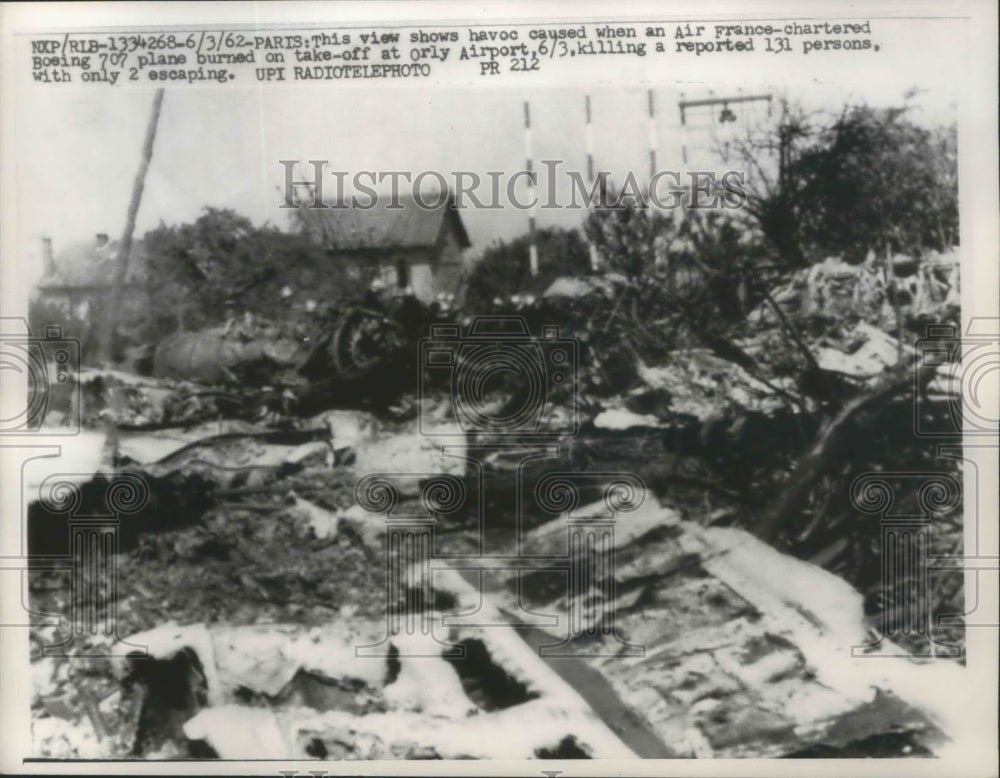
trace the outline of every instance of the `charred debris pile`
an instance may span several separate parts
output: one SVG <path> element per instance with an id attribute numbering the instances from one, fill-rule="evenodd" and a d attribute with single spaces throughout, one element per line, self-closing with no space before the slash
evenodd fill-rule
<path id="1" fill-rule="evenodd" d="M 946 431 L 954 421 L 957 335 L 944 333 L 929 346 L 952 357 L 923 368 L 919 335 L 926 322 L 957 317 L 955 256 L 934 256 L 916 265 L 917 286 L 908 302 L 893 304 L 881 268 L 833 260 L 775 279 L 740 302 L 747 312 L 735 321 L 698 317 L 699 300 L 678 305 L 663 276 L 632 279 L 615 272 L 555 278 L 536 294 L 512 295 L 473 313 L 422 304 L 411 297 L 376 295 L 311 324 L 244 316 L 217 328 L 168 336 L 114 370 L 84 368 L 78 375 L 82 409 L 53 405 L 52 415 L 80 411 L 93 445 L 94 478 L 83 479 L 82 500 L 96 505 L 110 480 L 139 475 L 149 498 L 118 529 L 117 593 L 76 589 L 59 573 L 36 571 L 31 597 L 48 614 L 86 605 L 117 618 L 115 633 L 93 635 L 73 663 L 44 653 L 69 635 L 41 620 L 32 633 L 41 686 L 36 698 L 40 744 L 50 754 L 152 755 L 281 753 L 254 742 L 226 744 L 219 722 L 236 715 L 281 744 L 276 728 L 294 725 L 295 754 L 330 758 L 490 756 L 463 750 L 474 725 L 443 725 L 420 700 L 394 701 L 407 682 L 390 659 L 384 676 L 299 665 L 233 685 L 213 702 L 208 662 L 236 662 L 290 638 L 262 624 L 294 624 L 304 648 L 358 637 L 385 616 L 385 523 L 359 505 L 359 482 L 374 473 L 394 473 L 402 507 L 417 501 L 430 475 L 459 480 L 470 494 L 483 487 L 489 542 L 510 545 L 516 524 L 550 538 L 553 515 L 534 489 L 553 470 L 581 473 L 634 472 L 662 516 L 619 553 L 621 591 L 620 614 L 649 613 L 652 580 L 672 606 L 704 596 L 703 571 L 690 580 L 677 571 L 709 569 L 689 547 L 699 532 L 749 532 L 776 549 L 834 573 L 856 592 L 871 636 L 906 610 L 907 581 L 885 587 L 878 516 L 866 515 L 852 491 L 858 478 L 873 473 L 957 473 L 919 431 Z M 587 689 L 583 703 L 554 679 L 548 709 L 531 692 L 550 671 L 543 663 L 511 670 L 504 645 L 489 645 L 472 665 L 442 666 L 443 677 L 505 727 L 503 705 L 489 700 L 511 694 L 552 724 L 521 745 L 526 756 L 615 754 L 622 744 L 601 727 L 643 702 L 630 691 L 645 670 L 600 665 L 573 671 L 571 683 Z M 807 738 L 748 729 L 734 741 L 730 725 L 704 741 L 667 723 L 640 724 L 625 745 L 648 755 L 928 752 L 914 733 L 937 731 L 922 715 L 890 697 L 872 703 L 892 726 L 866 740 L 866 714 L 851 706 L 850 736 L 831 747 L 832 717 Z M 485 418 L 514 419 L 533 408 L 507 443 L 558 442 L 557 458 L 528 463 L 490 449 L 491 430 L 465 424 L 473 411 Z M 36 502 L 28 508 L 32 554 L 67 554 L 65 517 Z M 440 518 L 435 541 L 446 554 L 474 554 L 479 528 L 475 511 L 462 509 Z M 125 678 L 119 660 L 90 657 L 94 645 L 122 651 L 121 637 L 138 634 L 157 646 L 154 665 L 131 662 Z M 747 611 L 767 614 L 767 605 L 730 604 L 730 596 L 754 598 L 719 571 L 724 583 L 709 607 L 719 630 Z M 935 553 L 953 553 L 961 547 L 961 497 L 936 517 Z M 526 395 L 530 377 L 501 356 L 502 371 L 475 372 L 484 343 L 488 354 L 517 354 L 539 369 L 541 396 Z M 933 615 L 961 612 L 960 577 L 934 588 Z M 219 658 L 219 641 L 182 623 L 242 634 L 229 659 Z M 891 482 L 904 509 L 920 510 L 920 486 Z M 528 576 L 524 595 L 542 607 L 552 596 L 546 582 Z M 483 463 L 484 482 L 459 459 L 442 457 L 444 443 Z M 751 615 L 746 639 L 755 645 L 776 639 Z M 558 381 L 551 354 L 558 345 L 571 354 Z M 914 632 L 900 642 L 911 651 L 926 652 L 926 636 Z M 779 639 L 779 646 L 809 678 L 811 664 Z M 520 477 L 527 497 L 519 513 L 508 504 Z M 466 368 L 477 393 L 455 404 Z M 483 634 L 458 630 L 453 639 L 479 647 Z M 599 500 L 606 484 L 596 478 L 580 495 Z M 448 352 L 451 362 L 427 361 L 431 348 Z M 743 718 L 739 693 L 724 705 Z M 679 546 L 657 562 L 657 543 Z M 319 633 L 333 623 L 343 627 L 333 639 Z M 960 621 L 946 637 L 961 643 Z M 332 712 L 302 717 L 301 708 Z M 254 700 L 271 700 L 266 714 Z"/>
<path id="2" fill-rule="evenodd" d="M 870 472 L 954 472 L 958 465 L 937 457 L 937 445 L 956 429 L 958 337 L 958 254 L 954 252 L 915 260 L 899 255 L 890 264 L 831 259 L 789 274 L 758 265 L 753 273 L 689 285 L 662 271 L 632 278 L 614 271 L 548 279 L 533 293 L 509 295 L 460 309 L 385 291 L 338 310 L 271 320 L 248 314 L 202 331 L 177 333 L 132 351 L 120 370 L 83 369 L 79 375 L 84 425 L 121 436 L 120 463 L 128 465 L 129 437 L 170 438 L 186 441 L 175 459 L 210 445 L 192 431 L 216 425 L 215 445 L 317 446 L 330 439 L 323 413 L 352 410 L 380 435 L 410 434 L 428 420 L 454 426 L 470 448 L 489 445 L 497 431 L 475 419 L 502 420 L 504 441 L 551 439 L 561 445 L 560 464 L 581 470 L 624 469 L 636 473 L 651 491 L 683 506 L 704 523 L 741 526 L 785 550 L 836 571 L 870 595 L 874 613 L 892 597 L 880 590 L 878 520 L 860 513 L 850 488 L 855 479 Z M 492 461 L 497 485 L 510 475 L 499 453 Z M 565 364 L 553 363 L 554 351 L 564 352 Z M 903 487 L 902 501 L 917 499 Z"/>
<path id="3" fill-rule="evenodd" d="M 961 682 L 959 662 L 923 662 L 939 654 L 963 657 L 963 577 L 957 568 L 928 581 L 913 557 L 962 555 L 961 400 L 956 132 L 911 123 L 906 110 L 850 106 L 825 121 L 783 102 L 769 126 L 717 149 L 728 163 L 750 171 L 739 212 L 684 207 L 672 214 L 640 204 L 591 208 L 581 230 L 544 229 L 485 250 L 462 279 L 454 273 L 470 240 L 453 208 L 359 231 L 305 217 L 287 233 L 211 207 L 193 224 L 158 227 L 133 245 L 132 235 L 164 94 L 157 93 L 119 252 L 104 240 L 84 286 L 109 290 L 106 319 L 60 296 L 68 286 L 57 271 L 36 300 L 32 328 L 57 323 L 83 343 L 84 365 L 48 394 L 46 426 L 81 425 L 66 441 L 57 467 L 75 483 L 53 481 L 42 458 L 25 466 L 30 574 L 33 741 L 43 757 L 408 758 L 928 755 L 953 736 Z M 447 284 L 460 295 L 421 303 L 409 290 L 409 266 L 392 251 L 428 242 L 439 251 L 449 236 Z M 897 543 L 881 519 L 892 514 L 922 520 L 919 544 Z M 509 569 L 502 557 L 545 557 L 554 569 Z M 370 282 L 394 275 L 399 290 Z"/>

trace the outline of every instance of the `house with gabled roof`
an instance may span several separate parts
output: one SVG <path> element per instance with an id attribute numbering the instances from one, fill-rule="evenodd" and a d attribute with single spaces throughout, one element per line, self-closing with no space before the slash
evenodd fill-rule
<path id="1" fill-rule="evenodd" d="M 466 251 L 471 244 L 453 196 L 442 197 L 431 194 L 421 200 L 400 193 L 396 198 L 381 196 L 368 207 L 366 202 L 318 208 L 300 205 L 294 214 L 294 228 L 305 232 L 326 248 L 333 261 L 346 263 L 355 269 L 359 277 L 379 279 L 389 287 L 411 290 L 418 299 L 429 303 L 439 295 L 457 293 L 469 267 Z"/>
<path id="2" fill-rule="evenodd" d="M 42 238 L 43 275 L 35 287 L 35 293 L 41 300 L 58 305 L 68 314 L 78 319 L 88 321 L 92 319 L 95 311 L 108 301 L 111 289 L 113 274 L 119 251 L 119 241 L 110 239 L 106 233 L 98 233 L 93 240 L 70 243 L 54 254 L 51 239 Z M 135 240 L 132 245 L 123 291 L 126 304 L 140 310 L 146 305 L 146 251 L 142 240 Z"/>

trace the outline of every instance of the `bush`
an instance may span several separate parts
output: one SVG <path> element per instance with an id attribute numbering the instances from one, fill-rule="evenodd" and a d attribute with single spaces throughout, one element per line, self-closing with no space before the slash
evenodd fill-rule
<path id="1" fill-rule="evenodd" d="M 530 273 L 529 258 L 530 236 L 523 235 L 509 242 L 500 241 L 487 249 L 471 271 L 467 284 L 465 301 L 467 310 L 474 312 L 483 312 L 492 306 L 495 299 L 505 300 L 515 295 L 541 295 L 556 278 L 564 276 L 581 276 L 590 272 L 589 247 L 577 230 L 566 230 L 558 228 L 545 228 L 535 232 L 539 258 L 539 274 L 533 278 Z"/>

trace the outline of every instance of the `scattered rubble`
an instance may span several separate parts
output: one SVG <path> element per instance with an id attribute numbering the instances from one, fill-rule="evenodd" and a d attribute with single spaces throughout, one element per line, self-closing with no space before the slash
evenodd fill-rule
<path id="1" fill-rule="evenodd" d="M 911 347 L 899 344 L 898 340 L 885 332 L 864 322 L 858 322 L 841 347 L 819 346 L 816 350 L 816 359 L 822 369 L 864 379 L 875 379 L 894 366 L 902 356 L 910 356 L 914 352 Z"/>
<path id="2" fill-rule="evenodd" d="M 132 473 L 147 486 L 149 500 L 116 525 L 117 593 L 88 603 L 103 616 L 115 614 L 118 633 L 90 635 L 57 658 L 45 650 L 66 640 L 71 599 L 69 569 L 32 571 L 33 734 L 38 754 L 57 758 L 188 757 L 319 759 L 697 757 L 935 754 L 955 744 L 958 697 L 935 697 L 928 688 L 960 689 L 966 680 L 955 661 L 921 664 L 900 656 L 905 648 L 872 640 L 872 600 L 854 563 L 850 525 L 824 492 L 871 463 L 846 457 L 852 437 L 822 450 L 832 427 L 918 357 L 907 332 L 930 311 L 957 304 L 956 254 L 914 262 L 822 263 L 789 279 L 751 315 L 746 330 L 723 342 L 690 338 L 660 352 L 624 339 L 599 362 L 583 354 L 575 395 L 553 391 L 539 425 L 508 444 L 560 449 L 535 461 L 491 447 L 490 435 L 463 429 L 444 384 L 415 397 L 413 358 L 393 360 L 408 337 L 388 309 L 357 308 L 306 334 L 254 322 L 171 338 L 158 347 L 146 376 L 104 369 L 77 373 L 85 430 L 65 442 L 59 461 L 25 467 L 26 494 L 35 495 L 52 472 L 74 473 L 88 508 L 111 478 Z M 533 490 L 548 471 L 606 474 L 610 463 L 641 473 L 649 491 L 641 507 L 616 519 L 604 546 L 572 545 L 566 515 L 554 519 Z M 394 603 L 385 589 L 395 552 L 387 545 L 387 518 L 433 514 L 433 598 L 413 586 L 404 596 L 432 631 L 387 630 Z M 589 342 L 592 305 L 613 320 L 627 278 L 556 280 L 539 300 L 518 300 L 520 312 L 541 317 L 566 304 L 590 329 L 560 333 Z M 66 516 L 28 497 L 29 550 L 68 560 Z M 871 429 L 911 428 L 913 401 L 887 402 L 858 421 L 864 435 Z M 779 529 L 770 545 L 746 531 L 764 525 L 761 505 L 789 494 L 786 516 L 807 518 Z M 950 411 L 960 376 L 952 362 L 927 375 L 927 398 Z M 452 486 L 469 504 L 450 514 L 426 494 L 428 483 Z M 483 400 L 482 412 L 502 414 L 519 396 L 505 386 Z M 362 489 L 382 477 L 396 489 L 379 513 Z M 828 458 L 805 486 L 793 480 L 816 447 Z M 508 564 L 522 555 L 558 561 L 551 570 Z M 608 485 L 597 476 L 581 493 L 587 502 Z M 588 585 L 579 591 L 566 588 L 572 564 Z M 891 295 L 901 288 L 909 295 L 902 322 Z M 603 509 L 600 505 L 573 510 L 577 520 Z M 516 492 L 523 504 L 499 505 Z M 482 557 L 485 545 L 506 555 Z M 879 468 L 891 459 L 871 452 Z"/>
<path id="3" fill-rule="evenodd" d="M 149 657 L 131 659 L 127 671 L 139 686 L 153 684 L 155 677 L 173 673 L 176 682 L 204 685 L 204 708 L 186 711 L 179 731 L 139 733 L 139 737 L 172 742 L 180 750 L 186 741 L 205 741 L 219 757 L 231 759 L 264 758 L 532 758 L 542 749 L 557 751 L 563 741 L 572 740 L 582 752 L 594 757 L 627 757 L 633 754 L 591 714 L 588 707 L 512 634 L 503 639 L 472 632 L 493 647 L 504 644 L 520 656 L 505 668 L 530 684 L 531 692 L 518 704 L 484 711 L 464 691 L 480 673 L 488 673 L 492 665 L 463 652 L 462 643 L 448 645 L 427 634 L 415 633 L 378 641 L 385 625 L 340 618 L 335 626 L 308 630 L 291 626 L 219 627 L 166 625 L 128 637 L 133 646 L 144 646 Z M 145 721 L 176 721 L 149 708 L 143 715 Z M 388 649 L 364 656 L 361 647 L 376 648 L 384 644 Z M 196 675 L 180 670 L 178 662 L 198 670 Z M 163 704 L 146 695 L 147 707 Z M 468 629 L 454 635 L 468 641 Z M 522 727 L 530 717 L 532 729 Z"/>
<path id="4" fill-rule="evenodd" d="M 615 565 L 589 561 L 596 575 L 588 592 L 545 598 L 546 585 L 519 585 L 525 574 L 497 568 L 485 590 L 447 566 L 438 569 L 433 585 L 453 598 L 450 608 L 430 614 L 430 629 L 386 637 L 386 622 L 341 615 L 324 625 L 164 625 L 129 636 L 118 652 L 131 658 L 118 669 L 133 689 L 150 688 L 169 679 L 189 687 L 171 716 L 158 696 L 146 693 L 136 738 L 163 754 L 198 753 L 202 741 L 220 758 L 370 759 L 375 758 L 529 758 L 549 754 L 592 757 L 664 756 L 715 757 L 808 755 L 817 749 L 844 750 L 882 736 L 887 754 L 930 753 L 947 743 L 956 719 L 953 705 L 923 691 L 946 679 L 952 684 L 965 682 L 948 665 L 921 665 L 887 654 L 876 661 L 853 650 L 869 642 L 859 595 L 839 579 L 810 564 L 782 555 L 740 530 L 699 528 L 652 500 L 623 523 L 614 540 Z M 523 548 L 532 555 L 565 551 L 567 523 L 562 517 L 527 533 Z M 565 644 L 571 610 L 605 614 L 590 635 Z M 554 626 L 515 631 L 499 615 L 521 612 L 555 615 Z M 600 592 L 609 591 L 601 570 L 614 576 L 615 602 L 601 601 Z M 510 682 L 521 688 L 497 708 L 494 698 Z M 477 616 L 466 625 L 444 614 L 470 612 Z M 579 508 L 579 517 L 604 509 L 604 504 Z M 316 507 L 298 500 L 298 508 L 313 512 Z"/>
<path id="5" fill-rule="evenodd" d="M 883 645 L 885 657 L 855 656 L 856 648 L 870 643 L 860 595 L 842 580 L 813 565 L 782 554 L 736 528 L 701 528 L 652 503 L 618 521 L 623 530 L 614 536 L 614 562 L 591 560 L 590 569 L 612 575 L 615 583 L 596 577 L 587 591 L 551 599 L 539 595 L 548 589 L 538 581 L 529 587 L 513 572 L 488 595 L 496 606 L 510 612 L 556 613 L 559 629 L 540 628 L 552 641 L 567 640 L 566 627 L 575 608 L 607 620 L 566 648 L 576 661 L 587 662 L 606 678 L 630 710 L 640 712 L 651 730 L 676 755 L 725 757 L 794 755 L 819 744 L 833 745 L 854 739 L 909 733 L 906 742 L 931 750 L 956 735 L 954 711 L 922 692 L 947 677 L 953 684 L 960 678 L 948 663 L 924 665 L 897 658 Z M 524 539 L 523 554 L 552 554 L 566 547 L 567 524 L 564 517 L 531 531 Z M 576 510 L 579 517 L 605 512 L 604 503 Z M 600 713 L 604 704 L 601 692 L 587 698 Z M 556 669 L 562 659 L 548 659 Z"/>

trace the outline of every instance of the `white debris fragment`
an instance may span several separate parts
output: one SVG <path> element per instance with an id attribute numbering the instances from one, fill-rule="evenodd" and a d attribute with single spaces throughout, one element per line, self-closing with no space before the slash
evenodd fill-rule
<path id="1" fill-rule="evenodd" d="M 290 464 L 297 465 L 303 465 L 310 462 L 314 462 L 318 464 L 324 463 L 329 467 L 333 467 L 333 450 L 329 444 L 324 441 L 313 441 L 296 447 L 286 456 L 285 461 Z"/>
<path id="2" fill-rule="evenodd" d="M 638 414 L 623 408 L 605 409 L 594 418 L 594 426 L 601 429 L 616 430 L 624 430 L 636 427 L 655 427 L 660 425 L 657 418 L 649 414 Z"/>
<path id="3" fill-rule="evenodd" d="M 294 511 L 307 521 L 317 539 L 322 540 L 332 536 L 336 536 L 339 530 L 340 517 L 335 513 L 324 509 L 292 493 L 295 503 Z"/>
<path id="4" fill-rule="evenodd" d="M 432 635 L 401 633 L 392 637 L 392 642 L 399 652 L 400 671 L 396 680 L 384 689 L 385 700 L 398 709 L 420 712 L 433 716 L 452 718 L 462 718 L 476 713 L 478 709 L 465 693 L 459 676 L 454 666 L 443 658 L 441 653 L 445 646 L 435 641 Z"/>
<path id="5" fill-rule="evenodd" d="M 209 704 L 220 704 L 224 698 L 224 692 L 218 675 L 213 640 L 208 628 L 202 624 L 181 626 L 171 620 L 150 630 L 132 635 L 122 642 L 112 644 L 112 652 L 119 656 L 148 656 L 154 659 L 163 660 L 171 659 L 185 649 L 192 651 L 198 658 L 201 664 L 206 683 Z M 126 672 L 126 667 L 120 666 L 122 672 Z"/>
<path id="6" fill-rule="evenodd" d="M 61 759 L 107 759 L 113 757 L 109 750 L 109 741 L 100 741 L 89 719 L 85 717 L 77 721 L 71 721 L 64 718 L 49 716 L 40 718 L 33 717 L 31 724 L 33 742 L 38 744 L 39 751 L 50 758 Z"/>
<path id="7" fill-rule="evenodd" d="M 467 446 L 465 434 L 458 425 L 452 424 L 430 430 L 417 431 L 363 441 L 356 446 L 355 470 L 359 475 L 383 474 L 395 483 L 403 496 L 415 496 L 419 493 L 419 476 L 430 476 L 442 474 L 464 478 L 467 464 L 465 456 Z M 418 478 L 407 478 L 408 473 Z"/>
<path id="8" fill-rule="evenodd" d="M 364 544 L 372 548 L 381 549 L 384 535 L 386 531 L 386 515 L 367 512 L 361 505 L 355 504 L 340 514 L 340 518 L 348 523 L 357 533 Z"/>
<path id="9" fill-rule="evenodd" d="M 283 739 L 275 714 L 271 710 L 235 705 L 226 705 L 202 710 L 183 726 L 184 733 L 190 740 L 205 740 L 222 759 L 275 759 L 288 758 L 292 748 Z"/>
<path id="10" fill-rule="evenodd" d="M 816 349 L 816 359 L 821 368 L 858 377 L 872 377 L 880 374 L 897 363 L 899 356 L 898 340 L 880 329 L 860 321 L 852 332 L 852 340 L 861 340 L 860 344 L 850 353 L 838 348 L 820 347 Z M 912 350 L 906 347 L 904 353 Z"/>
<path id="11" fill-rule="evenodd" d="M 35 500 L 42 492 L 42 484 L 52 475 L 73 474 L 63 479 L 80 485 L 87 481 L 91 475 L 111 469 L 108 456 L 107 436 L 102 432 L 87 430 L 63 430 L 53 428 L 42 430 L 39 434 L 58 436 L 59 452 L 56 456 L 37 456 L 26 460 L 23 467 L 23 494 Z"/>
<path id="12" fill-rule="evenodd" d="M 685 731 L 685 740 L 689 747 L 689 752 L 691 757 L 702 759 L 714 758 L 714 753 L 713 748 L 701 729 L 696 726 L 692 726 Z"/>
<path id="13" fill-rule="evenodd" d="M 373 435 L 374 422 L 372 418 L 357 411 L 345 410 L 329 410 L 316 418 L 330 428 L 334 450 L 341 451 L 355 447 L 362 441 Z"/>

